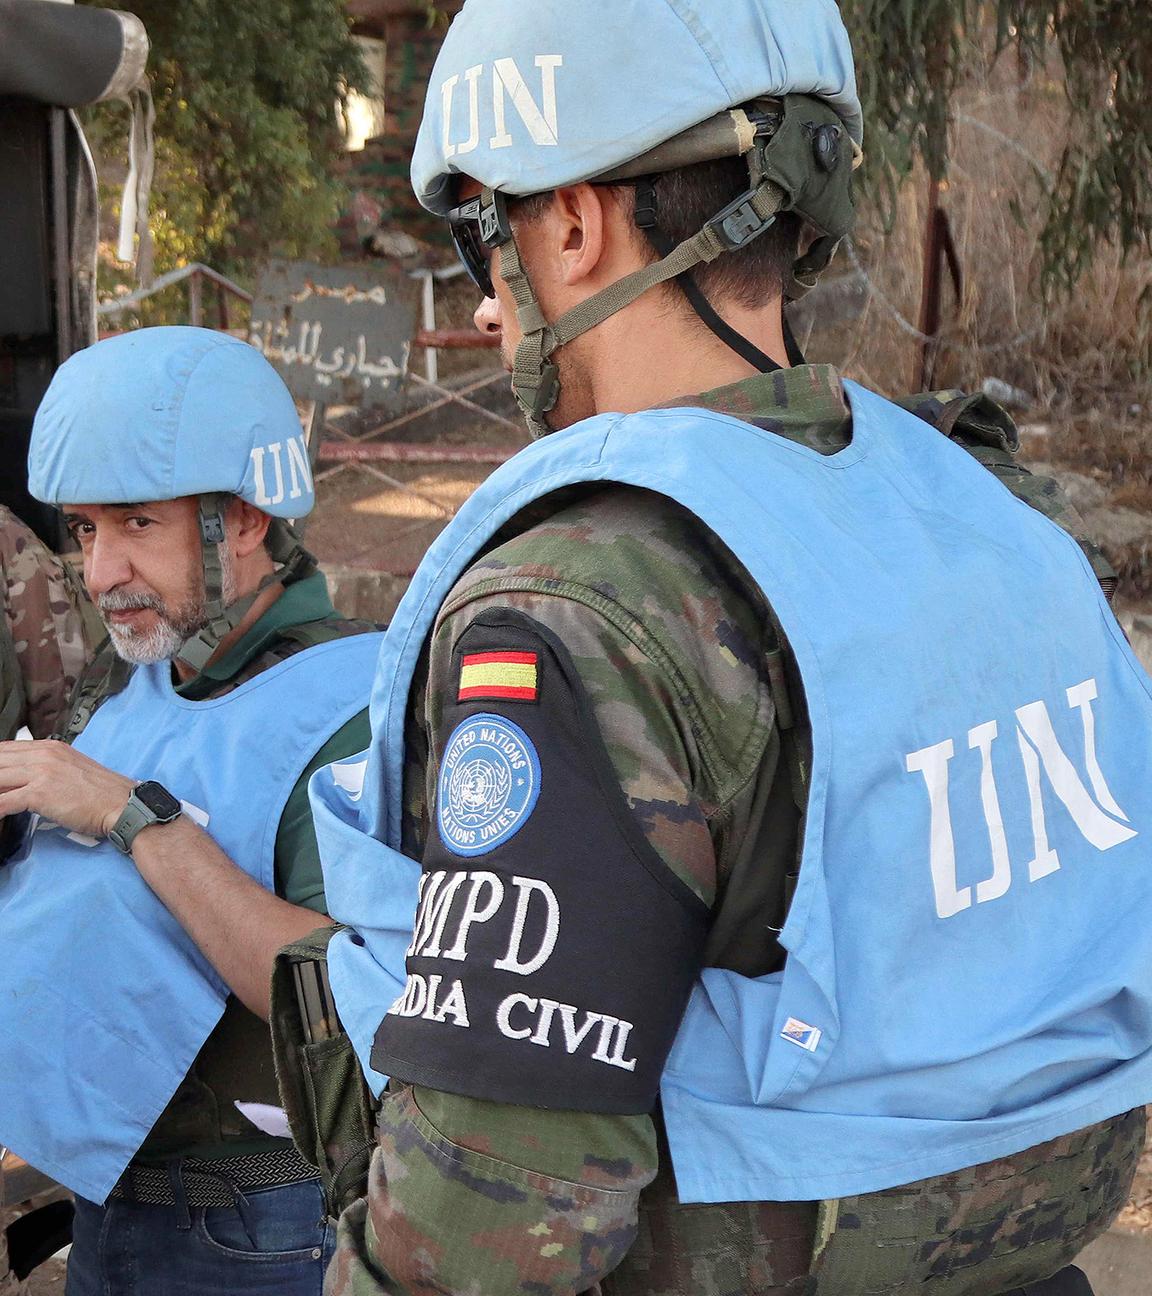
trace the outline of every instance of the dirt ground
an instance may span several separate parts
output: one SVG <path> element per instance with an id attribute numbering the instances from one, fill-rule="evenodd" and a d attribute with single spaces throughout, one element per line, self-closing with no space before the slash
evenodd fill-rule
<path id="1" fill-rule="evenodd" d="M 1152 1239 L 1152 1146 L 1145 1153 L 1133 1187 L 1133 1191 L 1128 1205 L 1118 1219 L 1115 1227 L 1127 1232 L 1138 1233 Z"/>
<path id="2" fill-rule="evenodd" d="M 415 416 L 393 425 L 347 410 L 331 410 L 325 437 L 325 446 L 358 449 L 380 443 L 414 454 L 430 449 L 440 455 L 462 452 L 458 461 L 431 463 L 372 460 L 361 462 L 320 462 L 316 473 L 317 507 L 305 530 L 307 545 L 326 566 L 372 570 L 409 577 L 440 530 L 501 459 L 509 457 L 525 445 L 528 436 L 518 414 L 505 377 L 492 358 L 476 352 L 472 369 L 444 379 L 446 389 L 465 392 L 470 405 L 444 401 L 441 394 L 417 386 L 409 392 Z M 486 462 L 475 462 L 475 455 L 486 456 Z"/>

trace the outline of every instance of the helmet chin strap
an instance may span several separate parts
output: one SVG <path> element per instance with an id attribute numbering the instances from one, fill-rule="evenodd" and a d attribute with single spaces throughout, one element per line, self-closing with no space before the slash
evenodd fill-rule
<path id="1" fill-rule="evenodd" d="M 777 372 L 784 367 L 723 319 L 708 300 L 691 272 L 685 272 L 676 281 L 696 314 L 711 332 L 742 359 L 761 373 Z M 669 235 L 659 228 L 656 186 L 654 179 L 642 178 L 636 182 L 635 218 L 637 227 L 643 230 L 659 256 L 666 257 L 673 251 L 674 245 Z M 782 311 L 782 331 L 789 365 L 795 366 L 807 363 L 796 340 L 786 314 Z"/>
<path id="2" fill-rule="evenodd" d="M 534 438 L 548 434 L 546 415 L 555 407 L 560 391 L 559 370 L 551 358 L 558 349 L 604 322 L 654 287 L 687 274 L 697 265 L 709 263 L 724 253 L 742 247 L 770 228 L 787 197 L 782 188 L 769 180 L 763 179 L 691 237 L 654 263 L 628 275 L 565 313 L 552 323 L 547 322 L 521 260 L 514 235 L 499 248 L 501 275 L 513 298 L 522 335 L 513 365 L 512 386 Z M 485 188 L 482 195 L 486 204 L 494 203 L 493 190 Z"/>
<path id="3" fill-rule="evenodd" d="M 203 670 L 222 642 L 241 622 L 262 592 L 273 583 L 280 582 L 287 586 L 312 574 L 317 570 L 317 561 L 303 546 L 286 520 L 273 517 L 268 533 L 267 546 L 276 569 L 262 580 L 256 590 L 230 603 L 225 604 L 222 553 L 226 538 L 225 514 L 233 496 L 227 493 L 212 493 L 199 496 L 198 518 L 207 621 L 204 626 L 186 639 L 175 656 L 197 673 Z"/>
<path id="4" fill-rule="evenodd" d="M 814 285 L 853 223 L 852 173 L 863 157 L 859 146 L 851 140 L 836 108 L 813 95 L 797 93 L 759 99 L 708 120 L 624 164 L 590 177 L 595 184 L 637 184 L 637 224 L 654 236 L 657 217 L 653 177 L 699 162 L 742 156 L 748 169 L 748 189 L 679 246 L 653 237 L 660 259 L 602 290 L 550 323 L 545 317 L 524 266 L 507 214 L 505 196 L 488 185 L 481 189 L 478 233 L 483 244 L 499 251 L 499 271 L 513 299 L 522 336 L 514 358 L 512 387 L 534 437 L 548 433 L 546 417 L 556 406 L 560 389 L 559 371 L 552 357 L 558 349 L 622 310 L 656 285 L 677 279 L 695 311 L 711 331 L 757 370 L 769 372 L 782 367 L 724 320 L 700 290 L 691 271 L 748 244 L 772 227 L 781 211 L 792 211 L 817 231 L 817 238 L 793 265 L 784 285 L 784 300 L 797 300 Z M 793 365 L 805 363 L 786 316 L 781 324 L 788 358 Z"/>

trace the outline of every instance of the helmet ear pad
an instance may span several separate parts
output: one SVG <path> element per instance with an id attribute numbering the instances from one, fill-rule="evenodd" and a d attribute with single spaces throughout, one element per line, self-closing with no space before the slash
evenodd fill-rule
<path id="1" fill-rule="evenodd" d="M 275 567 L 274 571 L 263 579 L 256 590 L 230 603 L 225 602 L 222 550 L 227 541 L 225 517 L 228 509 L 237 497 L 228 493 L 213 492 L 200 496 L 198 507 L 199 531 L 207 623 L 182 643 L 177 657 L 197 672 L 203 669 L 224 639 L 242 620 L 262 592 L 276 581 L 286 586 L 313 574 L 319 568 L 315 558 L 305 549 L 288 520 L 271 515 L 263 542 Z"/>
<path id="2" fill-rule="evenodd" d="M 793 268 L 793 283 L 784 295 L 793 299 L 813 287 L 818 276 L 828 266 L 841 240 L 853 229 L 856 213 L 852 179 L 859 155 L 837 113 L 824 101 L 805 95 L 785 96 L 779 127 L 767 140 L 757 146 L 758 162 L 765 178 L 781 187 L 787 195 L 783 209 L 793 211 L 817 232 L 817 237 Z"/>

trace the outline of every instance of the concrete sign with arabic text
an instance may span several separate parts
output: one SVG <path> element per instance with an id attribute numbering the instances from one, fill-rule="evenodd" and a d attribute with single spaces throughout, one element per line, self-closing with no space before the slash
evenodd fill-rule
<path id="1" fill-rule="evenodd" d="M 393 414 L 403 412 L 410 349 L 416 328 L 416 288 L 404 273 L 384 264 L 358 264 L 328 267 L 299 262 L 274 261 L 262 273 L 253 307 L 249 340 L 275 366 L 296 399 L 377 409 Z"/>

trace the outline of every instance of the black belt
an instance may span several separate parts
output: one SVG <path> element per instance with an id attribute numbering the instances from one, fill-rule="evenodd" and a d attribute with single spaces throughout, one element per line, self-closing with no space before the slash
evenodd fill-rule
<path id="1" fill-rule="evenodd" d="M 237 1196 L 254 1190 L 285 1185 L 315 1178 L 318 1171 L 303 1159 L 292 1144 L 275 1150 L 211 1161 L 190 1157 L 157 1165 L 131 1162 L 113 1189 L 109 1199 L 152 1205 L 174 1206 L 183 1203 L 190 1207 L 228 1207 L 234 1204 Z"/>

